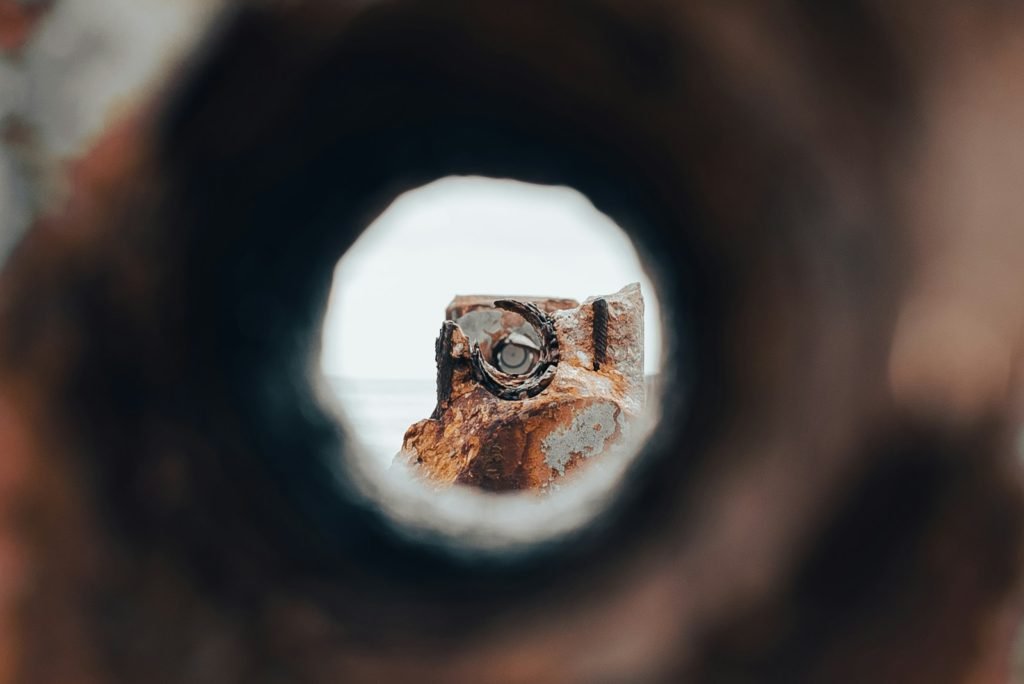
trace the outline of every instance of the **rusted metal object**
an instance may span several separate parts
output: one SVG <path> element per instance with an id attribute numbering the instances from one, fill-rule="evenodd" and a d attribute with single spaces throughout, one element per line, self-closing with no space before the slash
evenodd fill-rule
<path id="1" fill-rule="evenodd" d="M 411 426 L 395 461 L 409 465 L 417 476 L 440 486 L 464 484 L 492 491 L 553 490 L 572 472 L 593 459 L 621 457 L 645 402 L 643 363 L 643 296 L 635 283 L 612 295 L 589 300 L 581 306 L 574 301 L 532 298 L 457 297 L 449 307 L 437 344 L 438 402 L 432 417 Z"/>

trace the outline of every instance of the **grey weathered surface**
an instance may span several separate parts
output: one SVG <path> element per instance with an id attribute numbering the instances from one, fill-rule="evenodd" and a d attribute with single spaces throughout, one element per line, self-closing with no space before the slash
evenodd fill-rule
<path id="1" fill-rule="evenodd" d="M 32 219 L 47 211 L 58 211 L 68 196 L 66 165 L 80 159 L 105 129 L 140 106 L 156 90 L 202 36 L 221 0 L 54 0 L 50 2 L 20 3 L 33 17 L 15 48 L 0 51 L 0 264 Z M 6 5 L 18 5 L 18 0 L 5 0 Z"/>

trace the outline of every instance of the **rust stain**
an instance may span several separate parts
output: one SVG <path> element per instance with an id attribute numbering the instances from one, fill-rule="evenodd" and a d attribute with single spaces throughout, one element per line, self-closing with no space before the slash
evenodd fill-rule
<path id="1" fill-rule="evenodd" d="M 50 8 L 52 3 L 46 2 L 27 3 L 16 0 L 0 0 L 0 55 L 17 53 L 28 41 L 34 29 L 40 20 Z"/>

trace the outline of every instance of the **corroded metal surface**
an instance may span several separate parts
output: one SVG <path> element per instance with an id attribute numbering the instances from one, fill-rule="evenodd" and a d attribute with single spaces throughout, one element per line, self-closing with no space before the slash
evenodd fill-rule
<path id="1" fill-rule="evenodd" d="M 0 108 L 33 123 L 44 161 L 77 158 L 105 111 L 137 116 L 105 137 L 67 184 L 74 203 L 21 234 L 45 187 L 11 204 L 15 182 L 45 183 L 50 174 L 21 173 L 14 153 L 0 179 L 0 238 L 13 245 L 0 280 L 0 683 L 241 682 L 813 682 L 1007 682 L 1022 596 L 1021 383 L 1024 373 L 1023 195 L 1024 17 L 1018 2 L 854 3 L 675 2 L 250 2 L 237 4 L 198 53 L 178 98 L 125 110 L 126 84 L 156 65 L 117 46 L 168 44 L 168 12 L 203 0 L 80 0 L 57 3 L 19 54 L 0 67 Z M 450 172 L 576 186 L 631 232 L 666 295 L 665 338 L 689 352 L 693 376 L 666 373 L 657 439 L 599 523 L 526 553 L 480 554 L 391 527 L 343 473 L 339 482 L 323 465 L 355 454 L 316 406 L 308 375 L 321 297 L 341 251 L 394 189 Z M 682 379 L 690 401 L 674 401 Z"/>
<path id="2" fill-rule="evenodd" d="M 629 444 L 631 428 L 644 406 L 643 348 L 643 299 L 638 285 L 633 284 L 613 295 L 592 299 L 579 306 L 564 308 L 568 300 L 497 300 L 475 301 L 472 311 L 460 310 L 458 297 L 449 308 L 448 316 L 471 325 L 445 321 L 437 343 L 438 404 L 431 418 L 414 424 L 407 432 L 397 462 L 409 465 L 415 474 L 436 485 L 468 484 L 492 491 L 555 489 L 568 474 L 593 459 L 613 457 Z M 533 368 L 520 374 L 502 372 L 497 354 L 503 338 L 520 335 L 537 341 L 538 346 Z M 512 312 L 526 324 L 526 330 L 504 316 Z M 492 323 L 486 326 L 473 325 L 485 319 Z"/>

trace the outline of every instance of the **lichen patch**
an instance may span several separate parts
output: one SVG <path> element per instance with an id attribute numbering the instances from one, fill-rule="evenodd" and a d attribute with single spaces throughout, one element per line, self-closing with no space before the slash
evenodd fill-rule
<path id="1" fill-rule="evenodd" d="M 574 456 L 589 458 L 604 451 L 605 444 L 615 433 L 616 420 L 619 409 L 611 403 L 600 402 L 593 404 L 582 410 L 575 416 L 568 427 L 555 430 L 542 441 L 542 448 L 545 455 L 545 462 L 560 475 L 564 475 L 567 466 Z"/>

